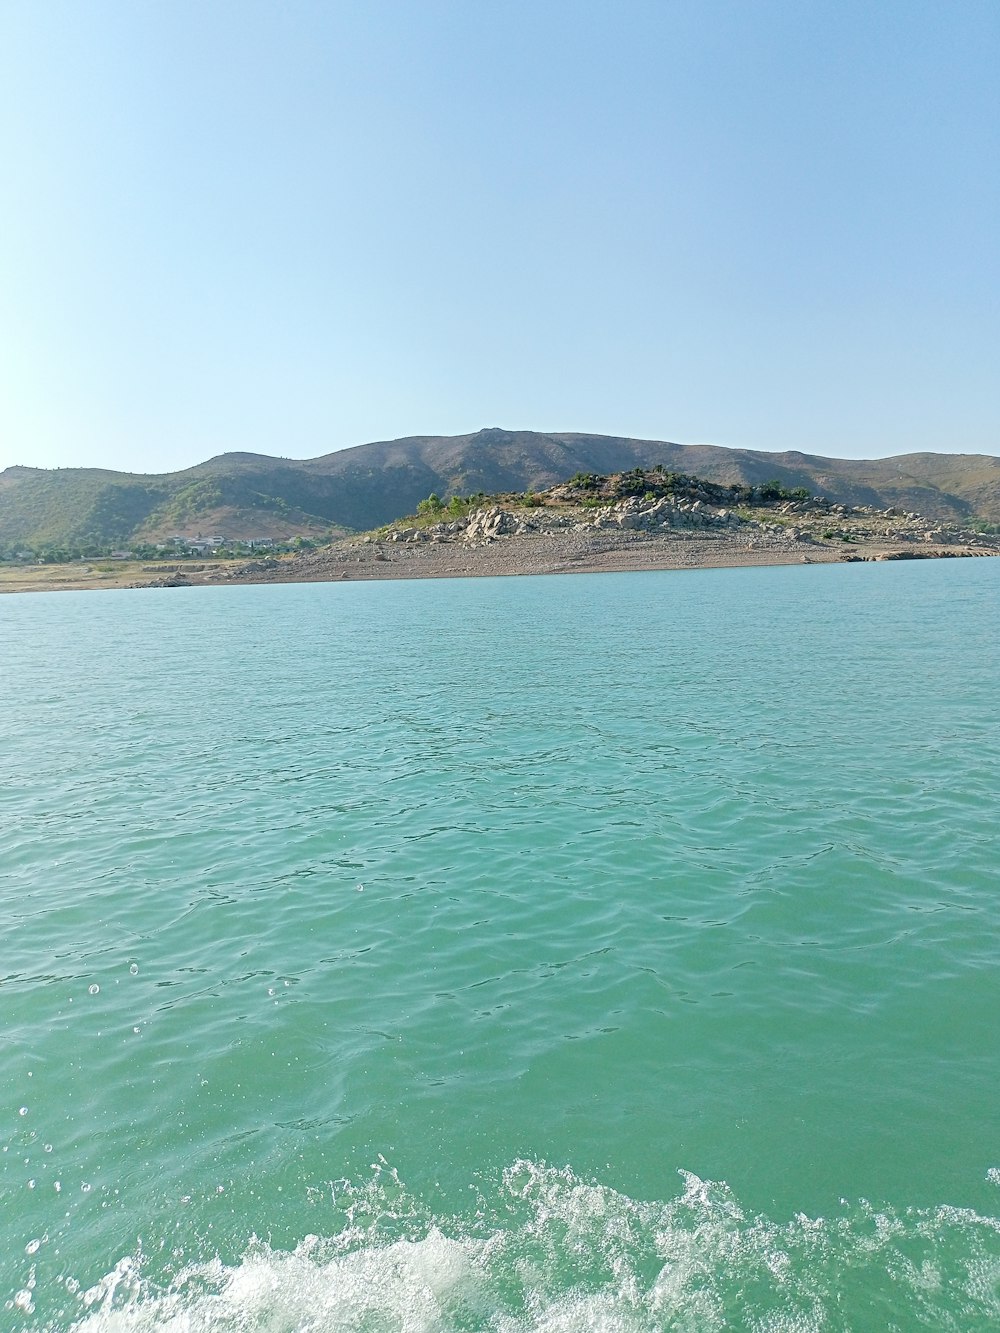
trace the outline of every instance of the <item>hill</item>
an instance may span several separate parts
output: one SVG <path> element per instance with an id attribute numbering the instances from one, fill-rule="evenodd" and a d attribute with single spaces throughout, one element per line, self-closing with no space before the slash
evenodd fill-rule
<path id="1" fill-rule="evenodd" d="M 93 542 L 126 544 L 203 533 L 238 539 L 322 535 L 370 529 L 414 511 L 419 501 L 433 492 L 442 496 L 530 491 L 552 486 L 580 472 L 608 474 L 656 465 L 723 484 L 757 485 L 770 480 L 851 505 L 893 506 L 951 522 L 1000 522 L 1000 459 L 991 456 L 920 453 L 878 460 L 831 459 L 797 452 L 777 453 L 576 433 L 543 433 L 492 428 L 456 437 L 423 436 L 366 444 L 304 461 L 230 452 L 175 474 L 133 474 L 94 469 L 42 469 L 11 467 L 0 473 L 0 549 Z"/>

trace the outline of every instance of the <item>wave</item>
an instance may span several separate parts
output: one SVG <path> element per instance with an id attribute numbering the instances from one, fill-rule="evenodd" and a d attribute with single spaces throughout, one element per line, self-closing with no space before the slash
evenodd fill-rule
<path id="1" fill-rule="evenodd" d="M 727 1186 L 682 1171 L 683 1190 L 670 1201 L 643 1201 L 544 1164 L 520 1160 L 507 1169 L 490 1197 L 478 1192 L 475 1210 L 465 1217 L 435 1218 L 383 1162 L 369 1182 L 334 1186 L 332 1201 L 342 1227 L 330 1237 L 307 1236 L 290 1252 L 253 1240 L 236 1264 L 210 1257 L 156 1278 L 142 1252 L 123 1258 L 99 1283 L 84 1291 L 65 1281 L 73 1304 L 45 1329 L 92 1333 L 469 1333 L 474 1329 L 511 1333 L 644 1333 L 648 1330 L 754 1330 L 758 1333 L 802 1333 L 830 1329 L 968 1329 L 1000 1326 L 1000 1219 L 952 1206 L 897 1211 L 843 1203 L 836 1216 L 775 1221 L 743 1209 Z M 33 1309 L 31 1288 L 24 1289 L 13 1307 L 26 1316 Z"/>

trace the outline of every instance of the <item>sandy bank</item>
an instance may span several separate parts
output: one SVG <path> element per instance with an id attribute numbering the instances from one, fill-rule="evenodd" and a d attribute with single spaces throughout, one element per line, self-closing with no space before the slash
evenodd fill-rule
<path id="1" fill-rule="evenodd" d="M 273 559 L 191 566 L 176 564 L 159 570 L 149 565 L 123 564 L 121 568 L 99 570 L 85 566 L 34 566 L 26 570 L 8 566 L 0 571 L 0 591 L 55 591 L 103 588 L 211 586 L 295 582 L 521 576 L 543 574 L 619 572 L 989 556 L 1000 555 L 1000 545 L 934 544 L 881 540 L 842 542 L 804 541 L 773 534 L 747 533 L 608 531 L 572 531 L 514 534 L 475 544 L 460 541 L 424 540 L 409 542 L 356 538 L 316 552 Z"/>
<path id="2" fill-rule="evenodd" d="M 993 555 L 1000 554 L 1000 549 L 960 546 L 917 546 L 905 542 L 805 543 L 788 539 L 738 538 L 728 534 L 617 532 L 580 533 L 567 532 L 503 536 L 485 545 L 428 541 L 409 543 L 356 541 L 313 554 L 236 568 L 220 581 L 253 583 L 428 578 L 518 576 L 542 574 L 645 571 Z"/>

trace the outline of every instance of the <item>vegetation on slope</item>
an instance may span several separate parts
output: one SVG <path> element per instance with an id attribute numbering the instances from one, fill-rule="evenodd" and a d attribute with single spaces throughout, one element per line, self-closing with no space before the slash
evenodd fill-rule
<path id="1" fill-rule="evenodd" d="M 638 467 L 610 475 L 580 471 L 567 481 L 539 491 L 507 492 L 487 496 L 481 491 L 465 496 L 453 494 L 445 501 L 435 492 L 418 503 L 415 512 L 377 529 L 380 534 L 402 527 L 429 527 L 447 520 L 467 517 L 473 510 L 488 507 L 563 509 L 603 507 L 629 497 L 653 500 L 665 497 L 702 502 L 735 509 L 740 506 L 769 509 L 781 503 L 808 501 L 813 498 L 805 487 L 787 488 L 775 478 L 755 485 L 738 483 L 728 486 L 670 470 L 659 464 L 649 469 Z"/>

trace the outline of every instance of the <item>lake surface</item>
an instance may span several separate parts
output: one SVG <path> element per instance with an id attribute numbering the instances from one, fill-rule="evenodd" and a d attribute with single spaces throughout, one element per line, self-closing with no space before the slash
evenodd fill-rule
<path id="1" fill-rule="evenodd" d="M 981 1330 L 1000 1326 L 1000 717 L 1000 560 L 516 579 L 43 594 L 0 599 L 0 1069 L 0 1323 L 10 1329 L 117 1333 L 326 1330 Z"/>

